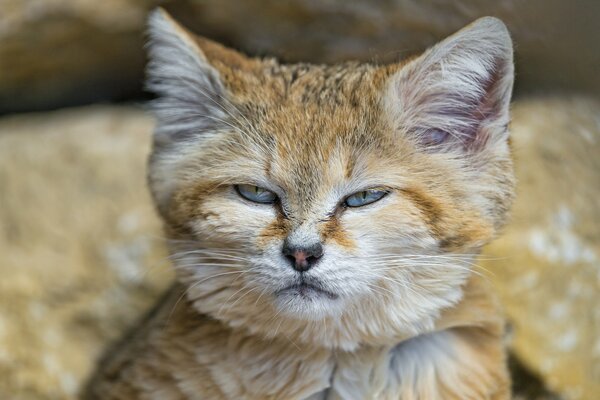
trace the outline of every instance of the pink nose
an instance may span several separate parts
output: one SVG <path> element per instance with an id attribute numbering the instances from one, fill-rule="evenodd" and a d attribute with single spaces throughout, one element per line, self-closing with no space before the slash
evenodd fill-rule
<path id="1" fill-rule="evenodd" d="M 296 267 L 297 266 L 301 266 L 304 270 L 308 264 L 308 263 L 307 259 L 310 258 L 305 251 L 299 250 L 293 252 L 292 257 L 294 258 Z"/>
<path id="2" fill-rule="evenodd" d="M 285 241 L 282 251 L 291 264 L 294 269 L 299 272 L 303 272 L 308 271 L 311 267 L 315 265 L 318 260 L 323 254 L 323 248 L 321 244 L 317 243 L 313 245 L 304 247 L 297 247 L 291 246 Z"/>

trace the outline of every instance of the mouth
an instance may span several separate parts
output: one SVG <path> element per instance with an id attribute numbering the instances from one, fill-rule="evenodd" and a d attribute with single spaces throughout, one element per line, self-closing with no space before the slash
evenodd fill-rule
<path id="1" fill-rule="evenodd" d="M 332 300 L 338 299 L 339 296 L 322 288 L 320 285 L 306 282 L 302 282 L 290 285 L 281 289 L 276 292 L 277 295 L 290 295 L 300 297 L 304 299 L 309 299 L 314 298 L 320 296 L 324 296 Z"/>

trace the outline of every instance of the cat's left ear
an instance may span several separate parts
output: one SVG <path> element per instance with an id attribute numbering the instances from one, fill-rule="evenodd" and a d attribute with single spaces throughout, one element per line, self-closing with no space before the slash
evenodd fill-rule
<path id="1" fill-rule="evenodd" d="M 509 107 L 514 77 L 512 41 L 505 25 L 498 18 L 486 17 L 478 20 L 428 50 L 424 54 L 401 67 L 389 80 L 384 96 L 384 105 L 391 117 L 395 128 L 416 140 L 419 145 L 432 150 L 446 151 L 451 150 L 476 151 L 494 143 L 503 142 L 508 138 Z"/>

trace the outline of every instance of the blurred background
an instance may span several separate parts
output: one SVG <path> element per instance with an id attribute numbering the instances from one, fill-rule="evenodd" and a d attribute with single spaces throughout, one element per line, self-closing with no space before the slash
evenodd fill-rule
<path id="1" fill-rule="evenodd" d="M 502 297 L 512 328 L 510 346 L 524 368 L 518 380 L 526 399 L 600 399 L 600 45 L 600 1 L 593 0 L 175 0 L 0 0 L 0 399 L 72 399 L 108 344 L 123 334 L 152 304 L 172 280 L 160 229 L 145 186 L 145 168 L 153 122 L 141 106 L 150 96 L 143 92 L 144 24 L 148 11 L 160 4 L 191 30 L 253 55 L 274 55 L 285 61 L 333 62 L 350 59 L 389 63 L 419 52 L 482 15 L 494 15 L 507 23 L 515 42 L 517 76 L 513 109 L 512 136 L 519 187 L 512 220 L 501 238 L 485 249 L 481 264 Z"/>

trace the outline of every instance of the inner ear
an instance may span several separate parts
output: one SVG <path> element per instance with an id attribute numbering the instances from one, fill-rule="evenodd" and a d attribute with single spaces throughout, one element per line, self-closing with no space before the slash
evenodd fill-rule
<path id="1" fill-rule="evenodd" d="M 390 78 L 386 95 L 386 111 L 391 115 L 394 127 L 416 141 L 421 146 L 430 150 L 481 149 L 489 142 L 507 139 L 506 127 L 509 117 L 508 111 L 513 82 L 512 43 L 504 24 L 497 19 L 488 17 L 479 20 L 428 50 L 423 55 L 403 66 Z"/>

